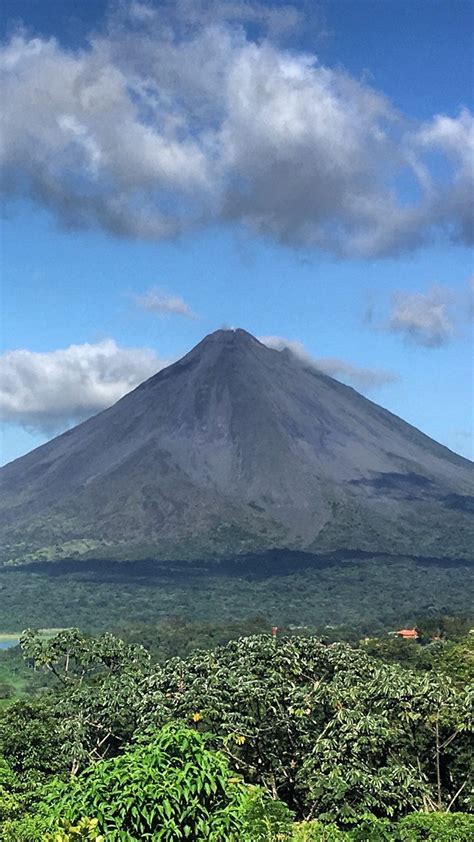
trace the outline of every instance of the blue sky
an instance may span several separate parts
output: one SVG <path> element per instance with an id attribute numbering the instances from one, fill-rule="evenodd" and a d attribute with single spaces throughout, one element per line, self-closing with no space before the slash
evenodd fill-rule
<path id="1" fill-rule="evenodd" d="M 456 451 L 472 457 L 472 222 L 473 136 L 471 67 L 473 6 L 467 2 L 405 0 L 283 4 L 174 2 L 170 4 L 3 0 L 2 82 L 6 107 L 4 220 L 2 226 L 1 404 L 4 415 L 2 462 L 13 459 L 75 422 L 100 409 L 220 326 L 242 326 L 276 347 L 287 345 Z"/>

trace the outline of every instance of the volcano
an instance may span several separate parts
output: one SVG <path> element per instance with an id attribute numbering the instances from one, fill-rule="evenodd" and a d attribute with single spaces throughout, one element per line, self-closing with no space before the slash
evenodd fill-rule
<path id="1" fill-rule="evenodd" d="M 51 559 L 94 553 L 101 558 L 216 559 L 273 548 L 322 552 L 344 549 L 393 554 L 469 558 L 473 551 L 474 464 L 445 448 L 386 410 L 286 351 L 272 350 L 241 329 L 212 332 L 179 361 L 156 374 L 106 410 L 4 467 L 0 472 L 2 560 Z"/>

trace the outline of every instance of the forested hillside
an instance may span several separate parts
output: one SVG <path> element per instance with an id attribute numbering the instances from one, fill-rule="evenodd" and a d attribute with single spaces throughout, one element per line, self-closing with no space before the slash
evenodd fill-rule
<path id="1" fill-rule="evenodd" d="M 399 559 L 388 556 L 347 558 L 319 557 L 303 553 L 273 552 L 261 556 L 249 555 L 215 568 L 204 563 L 191 570 L 187 563 L 76 561 L 36 564 L 29 567 L 0 567 L 0 630 L 14 632 L 29 627 L 79 627 L 90 632 L 100 632 L 126 625 L 157 623 L 173 615 L 183 622 L 205 621 L 213 625 L 244 621 L 247 617 L 258 614 L 268 618 L 270 624 L 314 627 L 349 625 L 369 634 L 401 624 L 411 624 L 421 615 L 462 614 L 469 612 L 474 602 L 474 580 L 471 562 L 448 560 L 442 563 L 427 559 Z"/>

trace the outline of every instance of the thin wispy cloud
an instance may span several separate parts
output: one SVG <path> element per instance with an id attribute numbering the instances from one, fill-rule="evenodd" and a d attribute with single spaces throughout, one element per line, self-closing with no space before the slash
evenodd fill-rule
<path id="1" fill-rule="evenodd" d="M 17 424 L 27 429 L 49 434 L 62 430 L 110 406 L 125 394 L 168 364 L 170 360 L 160 358 L 152 349 L 120 347 L 112 338 L 97 343 L 72 345 L 67 348 L 44 353 L 21 350 L 10 351 L 0 356 L 0 416 L 4 422 Z"/>
<path id="2" fill-rule="evenodd" d="M 54 39 L 16 33 L 0 50 L 3 145 L 2 149 L 3 189 L 8 199 L 27 196 L 49 210 L 65 228 L 100 228 L 116 236 L 158 241 L 204 226 L 225 223 L 294 247 L 319 249 L 344 257 L 372 258 L 412 250 L 437 235 L 462 243 L 472 242 L 473 116 L 466 108 L 456 115 L 436 114 L 421 124 L 404 117 L 382 93 L 337 68 L 323 66 L 313 54 L 285 47 L 283 38 L 303 24 L 299 4 L 274 7 L 254 2 L 176 2 L 157 5 L 136 0 L 118 5 L 102 34 L 92 34 L 87 48 L 65 49 Z M 432 158 L 441 159 L 451 172 L 450 181 L 442 180 Z M 404 185 L 411 181 L 415 186 L 408 200 Z"/>
<path id="3" fill-rule="evenodd" d="M 369 391 L 396 382 L 400 379 L 399 375 L 386 369 L 359 366 L 349 361 L 338 358 L 330 357 L 316 358 L 309 354 L 301 342 L 278 336 L 262 336 L 258 339 L 269 347 L 280 351 L 287 349 L 306 364 L 328 375 L 362 391 Z"/>
<path id="4" fill-rule="evenodd" d="M 160 315 L 176 315 L 185 317 L 189 319 L 194 319 L 199 318 L 181 296 L 164 293 L 159 287 L 154 287 L 142 295 L 135 296 L 134 299 L 137 306 L 146 311 Z"/>
<path id="5" fill-rule="evenodd" d="M 453 339 L 456 334 L 456 327 L 452 311 L 452 295 L 450 291 L 440 285 L 435 285 L 427 292 L 399 292 L 395 294 L 387 328 L 392 332 L 401 334 L 405 339 L 412 343 L 430 348 L 437 348 L 443 346 Z"/>

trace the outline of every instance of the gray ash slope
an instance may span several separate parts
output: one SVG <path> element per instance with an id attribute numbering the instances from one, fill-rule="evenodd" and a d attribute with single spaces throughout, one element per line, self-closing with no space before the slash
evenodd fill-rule
<path id="1" fill-rule="evenodd" d="M 2 560 L 38 557 L 55 558 L 88 551 L 110 558 L 215 558 L 276 547 L 320 552 L 343 548 L 421 556 L 470 558 L 473 543 L 474 466 L 350 388 L 302 363 L 289 352 L 269 349 L 243 330 L 214 332 L 178 362 L 158 373 L 106 410 L 0 470 L 2 490 L 0 507 Z"/>

